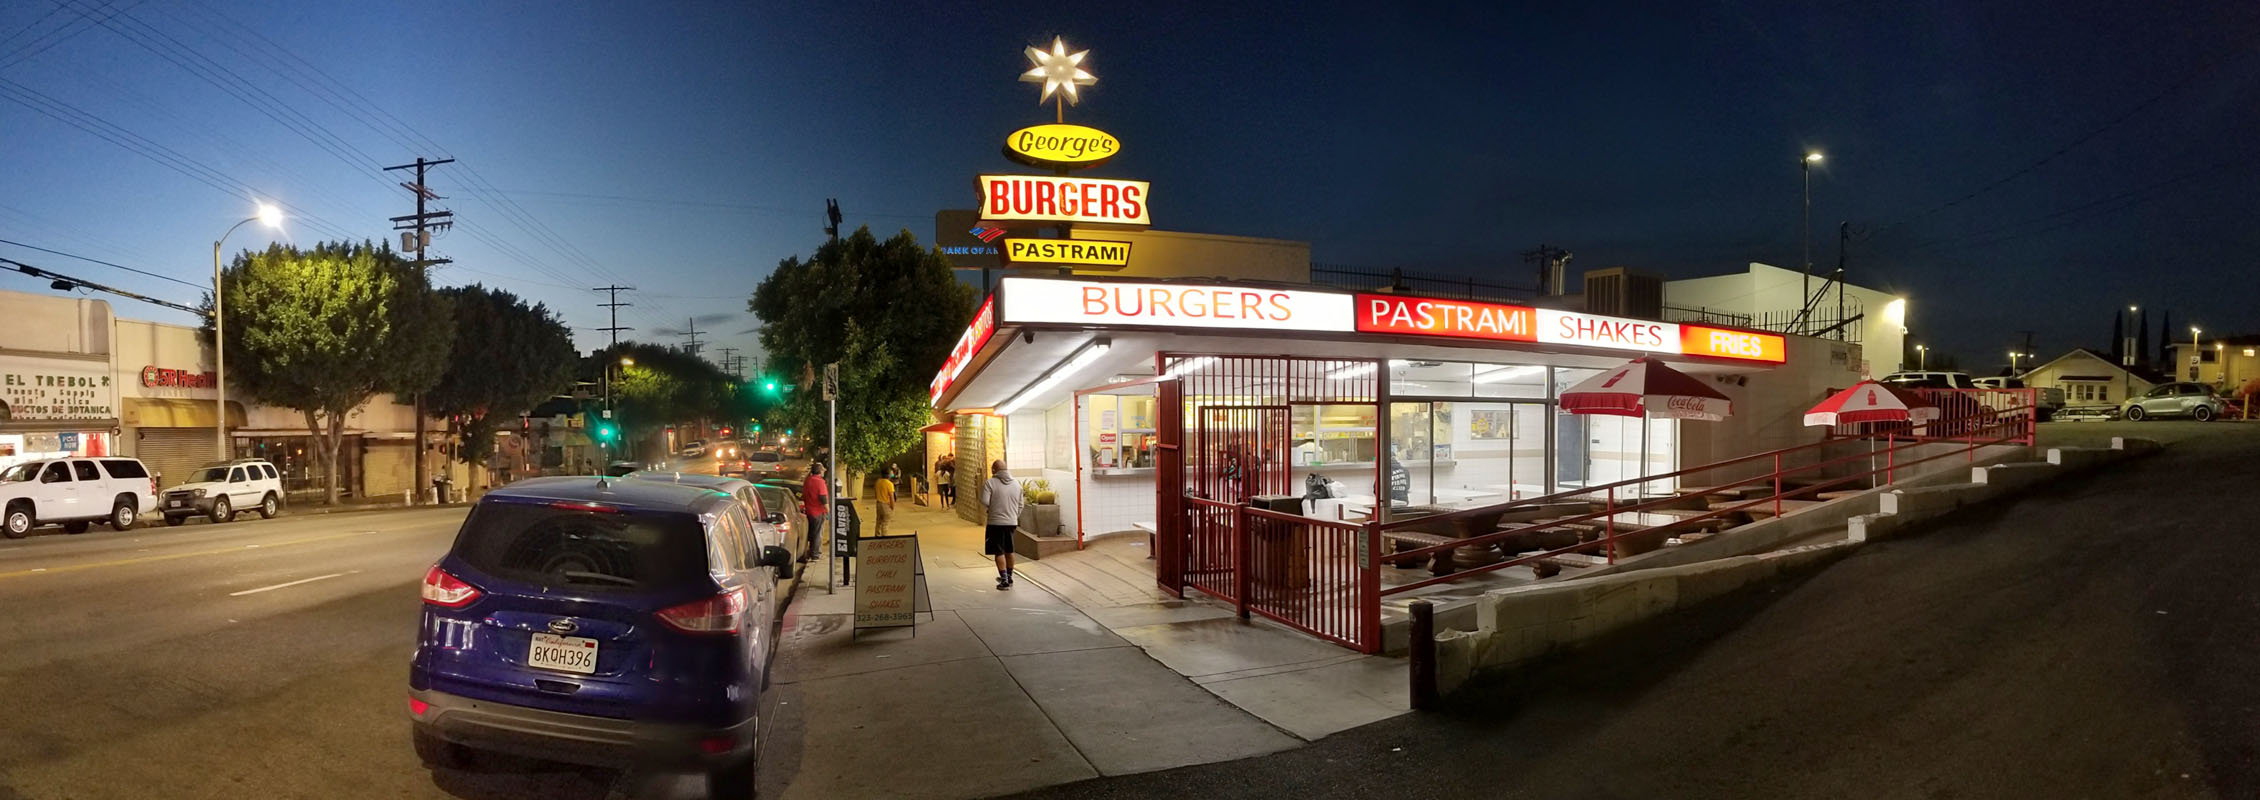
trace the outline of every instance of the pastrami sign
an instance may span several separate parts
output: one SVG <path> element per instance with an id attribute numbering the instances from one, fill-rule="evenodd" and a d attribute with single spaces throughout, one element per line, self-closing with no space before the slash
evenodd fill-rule
<path id="1" fill-rule="evenodd" d="M 1396 295 L 1360 294 L 1355 297 L 1355 330 L 1362 332 L 1554 344 L 1778 363 L 1784 362 L 1786 342 L 1781 335 L 1501 304 Z"/>

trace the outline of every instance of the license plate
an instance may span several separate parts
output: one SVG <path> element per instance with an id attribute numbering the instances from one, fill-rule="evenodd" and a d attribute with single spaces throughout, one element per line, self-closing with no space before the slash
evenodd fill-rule
<path id="1" fill-rule="evenodd" d="M 169 507 L 176 508 L 181 508 L 187 505 L 185 501 L 174 500 L 169 503 Z"/>
<path id="2" fill-rule="evenodd" d="M 527 664 L 532 667 L 550 669 L 583 674 L 593 674 L 596 670 L 598 643 L 595 639 L 536 633 L 532 637 Z"/>

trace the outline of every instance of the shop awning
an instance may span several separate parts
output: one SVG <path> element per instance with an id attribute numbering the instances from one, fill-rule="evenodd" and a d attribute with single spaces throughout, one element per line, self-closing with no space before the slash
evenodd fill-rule
<path id="1" fill-rule="evenodd" d="M 180 398 L 125 398 L 121 423 L 126 426 L 147 427 L 209 428 L 214 426 L 215 406 L 214 401 Z M 240 403 L 229 401 L 228 405 L 228 424 L 231 429 L 242 428 L 246 423 L 245 411 Z"/>
<path id="2" fill-rule="evenodd" d="M 920 430 L 925 433 L 935 433 L 947 435 L 953 434 L 955 426 L 953 422 L 944 422 L 926 426 Z"/>

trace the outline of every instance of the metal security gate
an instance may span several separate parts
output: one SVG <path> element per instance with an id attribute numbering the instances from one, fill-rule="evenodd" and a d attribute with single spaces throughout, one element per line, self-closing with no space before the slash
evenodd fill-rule
<path id="1" fill-rule="evenodd" d="M 138 429 L 134 435 L 134 454 L 158 480 L 160 488 L 188 482 L 196 468 L 215 459 L 215 431 L 210 428 L 147 427 Z"/>
<path id="2" fill-rule="evenodd" d="M 1242 543 L 1233 509 L 1259 496 L 1289 494 L 1291 471 L 1288 454 L 1291 447 L 1289 407 L 1279 406 L 1209 406 L 1197 407 L 1198 433 L 1192 459 L 1197 469 L 1185 547 L 1185 582 L 1221 599 L 1234 600 L 1242 594 L 1235 586 Z"/>

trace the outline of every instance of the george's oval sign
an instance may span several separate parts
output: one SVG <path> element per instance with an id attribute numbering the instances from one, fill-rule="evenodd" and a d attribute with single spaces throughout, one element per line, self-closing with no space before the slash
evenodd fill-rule
<path id="1" fill-rule="evenodd" d="M 1007 137 L 1004 148 L 1005 155 L 1013 160 L 1034 166 L 1064 169 L 1077 169 L 1097 166 L 1112 158 L 1120 149 L 1119 139 L 1103 131 L 1080 125 L 1055 123 L 1032 126 L 1015 131 Z"/>

